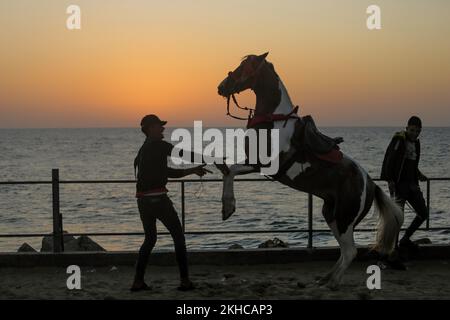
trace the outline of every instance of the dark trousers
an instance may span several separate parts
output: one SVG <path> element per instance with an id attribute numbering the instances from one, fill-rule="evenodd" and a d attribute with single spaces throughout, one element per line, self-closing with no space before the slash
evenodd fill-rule
<path id="1" fill-rule="evenodd" d="M 404 210 L 405 203 L 408 202 L 415 211 L 416 212 L 416 216 L 407 229 L 404 234 L 404 238 L 409 239 L 411 236 L 420 226 L 428 217 L 428 211 L 422 191 L 420 189 L 419 185 L 413 182 L 400 182 L 395 185 L 395 190 L 390 190 L 391 194 L 395 199 L 398 205 Z"/>
<path id="2" fill-rule="evenodd" d="M 188 274 L 187 255 L 184 235 L 181 224 L 176 211 L 173 206 L 172 202 L 167 195 L 161 195 L 159 196 L 148 196 L 140 198 L 137 201 L 141 219 L 145 234 L 145 239 L 139 251 L 138 260 L 136 264 L 136 273 L 135 280 L 143 281 L 145 272 L 149 257 L 157 241 L 157 236 L 156 219 L 160 220 L 169 231 L 174 241 L 176 257 L 178 264 L 181 278 L 187 278 Z"/>

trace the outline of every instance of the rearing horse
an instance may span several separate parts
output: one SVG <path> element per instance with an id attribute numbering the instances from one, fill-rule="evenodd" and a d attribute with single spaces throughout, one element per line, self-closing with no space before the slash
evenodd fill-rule
<path id="1" fill-rule="evenodd" d="M 380 215 L 375 249 L 382 254 L 390 254 L 395 246 L 397 236 L 403 221 L 403 213 L 399 208 L 373 181 L 363 168 L 348 156 L 339 152 L 341 159 L 332 163 L 323 160 L 312 152 L 306 152 L 306 156 L 300 157 L 295 156 L 304 150 L 298 150 L 298 146 L 292 143 L 298 122 L 303 120 L 298 116 L 284 85 L 274 68 L 266 59 L 268 53 L 261 55 L 250 55 L 245 57 L 239 66 L 224 79 L 218 87 L 218 94 L 228 99 L 228 115 L 230 96 L 236 102 L 233 95 L 250 88 L 256 94 L 256 103 L 254 114 L 249 117 L 247 127 L 257 129 L 279 129 L 279 154 L 280 172 L 273 176 L 274 179 L 295 189 L 315 195 L 324 201 L 322 213 L 340 247 L 341 256 L 331 271 L 317 282 L 324 285 L 335 290 L 340 284 L 343 274 L 357 254 L 354 239 L 354 228 L 366 216 L 374 201 Z M 216 165 L 224 175 L 222 201 L 222 220 L 228 219 L 235 210 L 235 200 L 233 188 L 234 176 L 261 171 L 261 165 L 235 164 L 229 167 L 225 165 Z"/>

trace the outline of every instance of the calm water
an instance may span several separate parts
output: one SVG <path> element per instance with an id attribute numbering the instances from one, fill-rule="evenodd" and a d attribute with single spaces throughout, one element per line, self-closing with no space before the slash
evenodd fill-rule
<path id="1" fill-rule="evenodd" d="M 50 181 L 52 168 L 60 168 L 60 180 L 134 179 L 133 160 L 143 140 L 143 136 L 138 129 L 0 129 L 0 181 L 39 180 Z M 248 248 L 254 248 L 267 239 L 277 237 L 293 246 L 306 246 L 307 233 L 278 234 L 276 230 L 307 229 L 307 196 L 276 182 L 239 182 L 235 187 L 237 210 L 231 218 L 223 223 L 221 219 L 221 183 L 207 183 L 186 183 L 186 231 L 217 230 L 274 230 L 273 234 L 187 236 L 188 249 L 225 248 L 236 243 Z M 61 212 L 64 218 L 64 229 L 70 232 L 142 232 L 134 196 L 135 184 L 64 184 L 60 186 Z M 0 234 L 11 233 L 50 233 L 52 229 L 51 185 L 0 185 Z M 346 140 L 341 146 L 342 150 L 361 164 L 372 177 L 378 177 L 385 149 L 392 135 L 398 128 L 334 128 L 320 128 L 325 133 L 331 136 L 342 136 Z M 421 164 L 422 171 L 429 177 L 450 177 L 450 128 L 424 128 L 421 138 L 423 148 Z M 450 182 L 431 182 L 431 227 L 450 226 Z M 137 250 L 142 240 L 141 236 L 121 237 L 92 237 L 108 250 Z M 25 240 L 39 251 L 41 245 L 41 238 L 0 238 L 0 251 L 15 251 Z M 428 237 L 435 243 L 450 243 L 449 231 L 417 232 L 416 237 Z M 321 215 L 321 200 L 314 197 L 314 228 L 328 229 Z M 336 245 L 335 241 L 328 232 L 314 234 L 314 246 Z M 168 187 L 177 211 L 181 212 L 180 184 L 170 183 Z M 172 243 L 168 236 L 160 235 L 155 250 L 172 249 Z M 373 243 L 374 233 L 356 233 L 357 244 Z M 371 211 L 359 227 L 373 227 L 377 220 Z M 406 214 L 406 224 L 415 216 L 407 207 Z M 214 174 L 205 178 L 221 178 L 213 167 Z M 258 174 L 243 176 L 261 178 Z M 158 225 L 160 231 L 165 231 L 163 225 Z M 425 194 L 427 185 L 423 184 L 422 188 Z M 166 135 L 169 141 L 170 132 L 168 128 Z"/>

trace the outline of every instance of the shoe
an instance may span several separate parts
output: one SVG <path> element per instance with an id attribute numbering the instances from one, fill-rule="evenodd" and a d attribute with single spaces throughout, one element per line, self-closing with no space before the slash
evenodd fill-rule
<path id="1" fill-rule="evenodd" d="M 180 285 L 177 289 L 180 291 L 189 291 L 195 289 L 195 286 L 193 282 L 189 280 L 185 280 L 187 281 L 182 281 Z"/>
<path id="2" fill-rule="evenodd" d="M 138 286 L 133 285 L 130 289 L 131 292 L 146 291 L 148 291 L 152 289 L 151 287 L 144 283 L 142 284 L 144 285 Z"/>
<path id="3" fill-rule="evenodd" d="M 396 270 L 405 271 L 407 270 L 406 266 L 398 259 L 395 260 L 389 261 L 388 260 L 388 265 L 390 269 Z"/>
<path id="4" fill-rule="evenodd" d="M 377 264 L 381 270 L 386 270 L 388 267 L 387 262 L 386 264 L 385 260 L 379 260 L 378 259 Z"/>
<path id="5" fill-rule="evenodd" d="M 390 259 L 383 259 L 378 261 L 377 264 L 380 268 L 382 270 L 390 269 L 394 270 L 405 271 L 407 270 L 407 268 L 400 259 L 396 258 L 397 259 L 388 260 Z"/>

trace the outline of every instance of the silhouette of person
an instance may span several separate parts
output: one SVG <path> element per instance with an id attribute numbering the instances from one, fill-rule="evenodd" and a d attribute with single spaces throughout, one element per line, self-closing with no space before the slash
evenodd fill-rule
<path id="1" fill-rule="evenodd" d="M 189 278 L 186 246 L 185 239 L 181 224 L 172 202 L 167 194 L 166 184 L 169 178 L 178 178 L 193 174 L 202 176 L 211 171 L 204 168 L 205 164 L 187 169 L 177 169 L 168 167 L 167 158 L 171 153 L 174 145 L 163 140 L 164 125 L 168 122 L 161 120 L 154 114 L 144 116 L 141 122 L 141 131 L 147 136 L 135 159 L 135 171 L 137 167 L 137 175 L 136 194 L 138 207 L 145 234 L 145 239 L 139 251 L 134 281 L 130 290 L 132 291 L 149 290 L 150 288 L 144 281 L 145 272 L 149 257 L 157 241 L 156 219 L 160 220 L 169 231 L 174 241 L 177 262 L 179 267 L 180 279 L 180 285 L 178 289 L 183 291 L 193 289 L 194 285 Z"/>
<path id="2" fill-rule="evenodd" d="M 390 194 L 404 211 L 405 202 L 408 202 L 416 212 L 416 216 L 407 229 L 399 243 L 399 247 L 411 250 L 417 250 L 418 246 L 409 239 L 420 226 L 428 217 L 428 210 L 422 193 L 419 185 L 419 181 L 426 181 L 427 177 L 418 170 L 421 147 L 419 137 L 422 127 L 422 123 L 420 118 L 416 116 L 412 116 L 408 121 L 406 130 L 395 133 L 386 151 L 383 163 L 381 175 L 381 179 L 388 182 Z"/>

